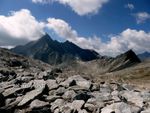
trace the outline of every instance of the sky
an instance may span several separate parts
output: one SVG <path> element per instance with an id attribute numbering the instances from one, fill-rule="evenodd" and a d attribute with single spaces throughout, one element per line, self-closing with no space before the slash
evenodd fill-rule
<path id="1" fill-rule="evenodd" d="M 150 0 L 0 0 L 0 46 L 10 48 L 19 45 L 25 44 L 31 41 L 37 40 L 43 36 L 46 32 L 50 35 L 52 39 L 57 40 L 61 42 L 68 40 L 76 44 L 82 48 L 88 49 L 92 49 L 96 51 L 101 55 L 114 56 L 118 55 L 132 48 L 137 54 L 145 52 L 145 51 L 150 52 Z"/>

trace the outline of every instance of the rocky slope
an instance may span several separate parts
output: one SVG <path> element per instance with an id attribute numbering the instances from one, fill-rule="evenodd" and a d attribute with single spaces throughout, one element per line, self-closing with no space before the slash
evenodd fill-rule
<path id="1" fill-rule="evenodd" d="M 79 61 L 75 62 L 74 62 L 69 65 L 63 66 L 65 65 L 60 65 L 61 68 L 65 68 L 63 69 L 66 70 L 67 74 L 70 70 L 70 72 L 75 72 L 72 74 L 87 74 L 88 76 L 90 75 L 94 77 L 98 75 L 101 75 L 109 72 L 113 72 L 121 70 L 127 68 L 131 66 L 131 67 L 140 63 L 141 62 L 140 60 L 135 53 L 131 50 L 128 51 L 114 58 L 102 57 L 98 59 L 86 62 Z"/>
<path id="2" fill-rule="evenodd" d="M 133 86 L 121 83 L 111 82 L 94 82 L 91 80 L 85 78 L 80 75 L 76 75 L 65 78 L 58 76 L 63 72 L 59 69 L 52 69 L 52 67 L 47 64 L 17 55 L 14 54 L 4 49 L 0 49 L 0 81 L 1 79 L 0 86 L 0 113 L 150 113 L 150 90 L 143 90 Z"/>
<path id="3" fill-rule="evenodd" d="M 29 43 L 23 46 L 18 46 L 12 49 L 13 52 L 36 59 L 38 59 L 44 62 L 48 63 L 52 65 L 55 65 L 60 64 L 64 62 L 70 62 L 74 60 L 79 59 L 83 61 L 88 61 L 99 58 L 99 54 L 96 52 L 92 50 L 89 50 L 83 49 L 79 47 L 71 42 L 67 41 L 63 43 L 61 43 L 55 40 L 52 40 L 50 36 L 47 34 L 40 39 L 36 41 L 32 42 Z"/>

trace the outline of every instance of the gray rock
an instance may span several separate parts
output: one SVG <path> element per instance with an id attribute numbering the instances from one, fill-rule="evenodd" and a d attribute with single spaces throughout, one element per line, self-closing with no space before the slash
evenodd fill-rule
<path id="1" fill-rule="evenodd" d="M 49 105 L 49 103 L 47 102 L 41 101 L 37 99 L 36 99 L 32 101 L 30 105 L 31 110 L 32 109 L 41 108 Z"/>
<path id="2" fill-rule="evenodd" d="M 129 91 L 133 91 L 134 90 L 134 86 L 126 84 L 122 84 L 122 86 L 125 90 Z"/>
<path id="3" fill-rule="evenodd" d="M 97 101 L 102 102 L 107 101 L 111 101 L 112 99 L 112 98 L 111 94 L 106 92 L 107 93 L 102 92 L 104 93 L 96 92 L 92 92 L 91 95 L 96 98 Z"/>
<path id="4" fill-rule="evenodd" d="M 45 100 L 51 103 L 52 102 L 53 102 L 57 99 L 61 99 L 63 97 L 54 95 L 51 96 L 52 95 L 48 96 L 47 96 Z"/>
<path id="5" fill-rule="evenodd" d="M 41 80 L 34 80 L 33 83 L 34 88 L 37 89 L 41 89 L 45 88 L 46 82 L 47 81 Z"/>
<path id="6" fill-rule="evenodd" d="M 3 93 L 4 97 L 6 98 L 10 96 L 15 94 L 20 91 L 24 89 L 17 87 L 19 88 L 11 87 L 13 88 L 6 89 Z"/>
<path id="7" fill-rule="evenodd" d="M 45 85 L 44 87 L 42 83 L 40 87 L 37 86 L 38 88 L 29 92 L 24 96 L 22 100 L 18 105 L 18 106 L 22 106 L 26 104 L 31 101 L 37 97 L 41 94 L 42 94 L 42 93 L 45 88 Z M 39 83 L 39 85 L 40 85 L 40 84 Z"/>
<path id="8" fill-rule="evenodd" d="M 68 79 L 61 83 L 59 84 L 65 87 L 73 86 L 69 84 L 73 84 L 74 81 L 74 85 L 79 85 L 77 86 L 83 87 L 87 89 L 89 89 L 91 86 L 91 82 L 86 80 L 87 79 L 82 78 L 80 75 L 77 75 L 73 76 L 68 78 Z"/>
<path id="9" fill-rule="evenodd" d="M 67 90 L 63 87 L 59 87 L 56 91 L 55 94 L 59 96 L 62 96 L 66 91 Z"/>
<path id="10" fill-rule="evenodd" d="M 70 108 L 74 110 L 80 111 L 85 102 L 82 100 L 74 100 L 71 104 Z"/>
<path id="11" fill-rule="evenodd" d="M 14 106 L 18 106 L 16 105 L 21 101 L 23 97 L 18 97 L 13 101 L 11 102 L 3 108 L 8 109 L 10 109 L 16 107 Z"/>
<path id="12" fill-rule="evenodd" d="M 105 107 L 101 109 L 101 113 L 132 113 L 131 110 L 130 106 L 127 104 L 122 102 L 120 103 L 114 103 L 110 105 L 108 105 Z"/>
<path id="13" fill-rule="evenodd" d="M 109 85 L 103 84 L 104 85 L 100 85 L 100 92 L 103 93 L 111 93 L 112 91 L 111 87 Z"/>
<path id="14" fill-rule="evenodd" d="M 77 94 L 73 91 L 75 90 L 68 90 L 70 91 L 66 91 L 62 97 L 65 99 L 69 99 L 69 100 L 73 99 L 76 95 Z"/>
<path id="15" fill-rule="evenodd" d="M 127 101 L 132 103 L 136 105 L 137 106 L 141 107 L 142 108 L 144 104 L 142 103 L 144 102 L 142 96 L 141 98 L 141 94 L 139 92 L 127 91 L 124 91 L 120 92 L 120 95 L 126 99 Z"/>
<path id="16" fill-rule="evenodd" d="M 56 100 L 52 103 L 51 104 L 51 108 L 52 112 L 54 112 L 56 108 L 59 108 L 65 104 L 65 101 L 62 99 L 58 99 Z"/>
<path id="17" fill-rule="evenodd" d="M 49 89 L 50 90 L 58 88 L 59 85 L 57 84 L 56 80 L 52 80 L 50 79 L 46 81 L 46 83 Z"/>
<path id="18" fill-rule="evenodd" d="M 89 101 L 86 102 L 87 104 L 91 104 L 95 106 L 95 108 L 103 108 L 105 106 L 104 103 L 104 102 L 99 101 L 95 98 L 91 98 L 87 100 Z"/>
<path id="19" fill-rule="evenodd" d="M 91 112 L 95 112 L 96 110 L 96 106 L 92 104 L 88 103 L 87 102 L 84 106 L 84 108 Z"/>

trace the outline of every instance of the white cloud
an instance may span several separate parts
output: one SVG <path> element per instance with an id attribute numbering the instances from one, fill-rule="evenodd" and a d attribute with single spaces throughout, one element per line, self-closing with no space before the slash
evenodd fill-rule
<path id="1" fill-rule="evenodd" d="M 150 14 L 146 12 L 140 12 L 133 15 L 136 17 L 136 20 L 138 24 L 143 23 L 147 20 L 149 20 L 150 18 Z"/>
<path id="2" fill-rule="evenodd" d="M 123 32 L 118 35 L 114 36 L 111 37 L 110 41 L 106 42 L 102 42 L 100 37 L 92 36 L 94 37 L 83 37 L 79 36 L 76 30 L 73 30 L 71 26 L 66 22 L 64 20 L 52 18 L 49 18 L 48 21 L 47 27 L 55 32 L 58 36 L 70 41 L 74 43 L 83 48 L 88 49 L 93 49 L 100 53 L 102 55 L 116 56 L 117 55 L 126 51 L 130 49 L 132 49 L 137 53 L 141 53 L 145 51 L 146 51 L 150 52 L 150 33 L 147 33 L 141 30 L 140 31 L 129 29 L 124 30 Z"/>
<path id="3" fill-rule="evenodd" d="M 22 9 L 22 10 L 15 12 L 10 12 L 10 14 L 8 16 L 0 15 L 0 46 L 4 46 L 7 45 L 12 46 L 20 44 L 23 44 L 27 42 L 32 40 L 36 40 L 41 37 L 44 33 L 43 29 L 45 25 L 44 24 L 43 22 L 38 22 L 35 18 L 35 17 L 31 15 L 30 11 L 26 9 Z"/>
<path id="4" fill-rule="evenodd" d="M 45 4 L 46 3 L 50 3 L 51 0 L 32 0 L 33 3 L 40 3 Z"/>
<path id="5" fill-rule="evenodd" d="M 132 10 L 134 9 L 134 5 L 130 3 L 129 2 L 126 6 L 125 4 L 125 7 L 130 9 L 131 10 Z"/>
<path id="6" fill-rule="evenodd" d="M 32 0 L 33 3 L 44 3 L 57 2 L 61 4 L 66 5 L 72 8 L 73 11 L 77 13 L 77 14 L 81 16 L 90 14 L 94 14 L 98 13 L 99 9 L 102 8 L 103 5 L 109 1 L 110 0 Z"/>

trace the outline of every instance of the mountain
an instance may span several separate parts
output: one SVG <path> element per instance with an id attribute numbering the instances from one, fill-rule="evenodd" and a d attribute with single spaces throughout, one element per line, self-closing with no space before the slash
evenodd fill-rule
<path id="1" fill-rule="evenodd" d="M 126 69 L 114 72 L 110 72 L 103 74 L 98 74 L 90 78 L 90 73 L 86 78 L 84 74 L 71 75 L 67 72 L 68 77 L 64 76 L 60 76 L 65 72 L 58 68 L 54 68 L 48 64 L 43 62 L 19 55 L 13 53 L 6 49 L 0 49 L 0 109 L 0 113 L 97 113 L 112 113 L 120 111 L 126 111 L 123 113 L 143 113 L 146 111 L 145 113 L 149 113 L 150 105 L 149 107 L 150 91 L 149 93 L 150 85 L 150 67 L 150 62 L 144 62 Z M 117 61 L 119 59 L 123 59 L 126 61 L 138 62 L 135 55 L 131 50 L 117 57 Z M 111 57 L 110 59 L 102 58 L 106 60 L 113 60 Z M 139 89 L 141 85 L 142 89 Z"/>
<path id="2" fill-rule="evenodd" d="M 36 41 L 30 42 L 27 44 L 22 46 L 18 46 L 10 50 L 18 54 L 25 55 L 23 56 L 28 56 L 32 58 L 41 60 L 45 62 L 53 65 L 58 64 L 60 64 L 64 62 L 69 62 L 74 60 L 79 59 L 83 61 L 90 61 L 99 58 L 99 54 L 96 52 L 92 50 L 84 49 L 81 48 L 71 42 L 67 41 L 63 43 L 61 43 L 55 40 L 52 40 L 50 36 L 47 34 L 41 38 L 40 39 Z"/>
<path id="3" fill-rule="evenodd" d="M 108 57 L 102 57 L 98 59 L 86 62 L 80 61 L 75 62 L 68 66 L 68 65 L 64 68 L 68 74 L 69 69 L 71 73 L 70 74 L 73 72 L 76 72 L 74 73 L 72 74 L 76 74 L 80 73 L 80 74 L 84 73 L 88 75 L 88 76 L 90 75 L 94 77 L 95 76 L 110 72 L 112 72 L 122 70 L 126 68 L 128 68 L 136 65 L 140 63 L 141 62 L 140 60 L 135 53 L 131 50 L 128 51 L 114 58 Z M 73 70 L 75 71 L 72 71 Z"/>
<path id="4" fill-rule="evenodd" d="M 150 53 L 149 52 L 145 52 L 138 55 L 138 57 L 142 60 L 150 58 Z"/>

